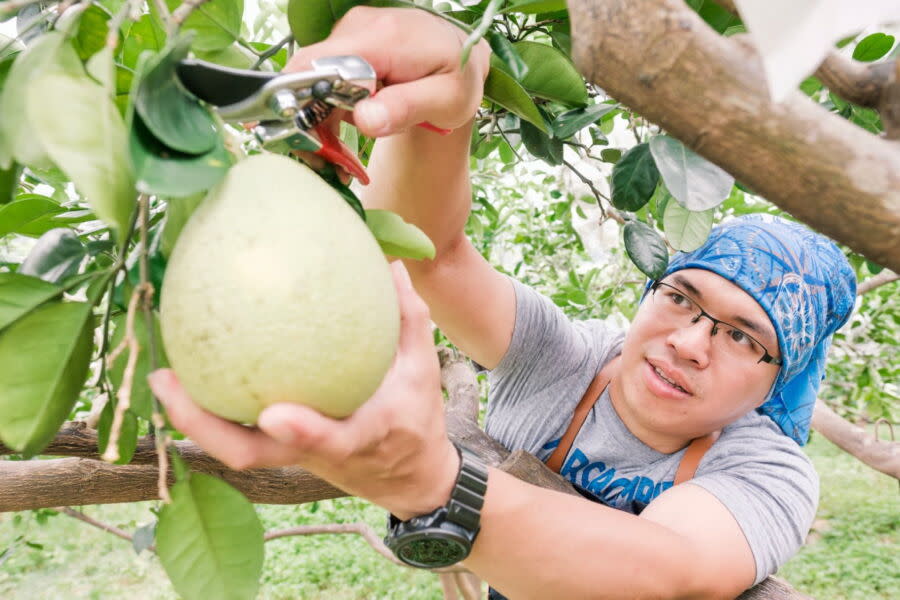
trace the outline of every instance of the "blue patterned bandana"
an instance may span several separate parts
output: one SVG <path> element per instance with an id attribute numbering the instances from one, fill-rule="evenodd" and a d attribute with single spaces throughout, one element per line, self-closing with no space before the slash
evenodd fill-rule
<path id="1" fill-rule="evenodd" d="M 819 385 L 824 376 L 827 352 L 833 333 L 847 321 L 853 309 L 856 293 L 856 277 L 846 258 L 833 242 L 802 225 L 769 215 L 748 215 L 725 222 L 713 229 L 707 241 L 698 250 L 673 256 L 664 276 L 685 268 L 699 268 L 714 272 L 737 285 L 755 299 L 766 312 L 776 331 L 783 363 L 765 402 L 757 410 L 773 419 L 786 434 L 802 445 L 806 443 Z"/>

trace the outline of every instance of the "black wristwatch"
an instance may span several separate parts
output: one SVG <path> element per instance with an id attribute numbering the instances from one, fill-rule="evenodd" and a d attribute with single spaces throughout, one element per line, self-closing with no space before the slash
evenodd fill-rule
<path id="1" fill-rule="evenodd" d="M 476 456 L 466 449 L 456 446 L 460 456 L 460 470 L 448 503 L 432 512 L 402 522 L 391 513 L 388 524 L 388 533 L 384 540 L 386 544 L 400 560 L 409 565 L 421 568 L 438 568 L 455 564 L 468 556 L 480 528 L 480 511 L 484 502 L 488 473 L 487 468 Z"/>

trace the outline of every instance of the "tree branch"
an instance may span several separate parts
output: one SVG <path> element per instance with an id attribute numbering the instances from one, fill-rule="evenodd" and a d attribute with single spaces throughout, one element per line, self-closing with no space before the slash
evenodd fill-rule
<path id="1" fill-rule="evenodd" d="M 157 498 L 155 456 L 152 441 L 142 438 L 131 465 L 113 465 L 83 458 L 18 461 L 0 461 L 0 512 L 52 506 L 130 502 Z M 535 485 L 577 495 L 569 483 L 532 455 L 522 450 L 511 453 L 478 428 L 472 406 L 478 407 L 478 387 L 475 373 L 466 360 L 454 352 L 442 349 L 439 353 L 442 363 L 442 385 L 448 391 L 447 421 L 450 439 L 463 440 L 487 463 Z M 192 469 L 221 477 L 240 490 L 254 503 L 296 504 L 347 495 L 342 491 L 299 468 L 260 469 L 232 471 L 207 455 L 192 442 L 174 442 L 182 456 Z M 96 457 L 96 433 L 79 423 L 69 423 L 45 451 Z M 740 600 L 801 600 L 805 598 L 784 582 L 770 578 L 740 596 Z M 326 525 L 314 531 L 304 528 L 267 533 L 266 539 L 313 532 L 332 533 L 349 533 L 345 526 Z M 455 582 L 465 598 L 478 598 L 477 580 L 458 569 Z M 10 450 L 0 445 L 0 454 L 11 454 Z M 366 532 L 353 530 L 366 538 Z M 378 550 L 379 539 L 372 546 Z M 446 591 L 449 581 L 442 581 Z"/>
<path id="2" fill-rule="evenodd" d="M 888 85 L 892 80 L 893 64 L 889 62 L 871 63 L 863 63 L 855 61 L 835 52 L 830 52 L 818 69 L 815 74 L 829 90 L 845 100 L 863 107 L 879 109 Z"/>
<path id="3" fill-rule="evenodd" d="M 862 295 L 871 291 L 883 285 L 896 281 L 900 278 L 900 274 L 898 274 L 888 270 L 882 270 L 880 273 L 858 284 L 857 289 L 857 295 Z"/>
<path id="4" fill-rule="evenodd" d="M 716 33 L 681 0 L 570 0 L 568 5 L 573 29 L 573 59 L 588 79 L 748 185 L 769 200 L 825 234 L 894 271 L 900 271 L 900 146 L 871 134 L 824 109 L 798 91 L 778 105 L 769 99 L 759 57 L 751 47 Z M 637 38 L 646 42 L 638 45 L 631 43 Z"/>
<path id="5" fill-rule="evenodd" d="M 882 441 L 862 428 L 852 424 L 841 417 L 822 401 L 817 400 L 812 420 L 812 427 L 833 443 L 862 462 L 870 467 L 895 478 L 900 479 L 900 443 L 891 441 Z"/>

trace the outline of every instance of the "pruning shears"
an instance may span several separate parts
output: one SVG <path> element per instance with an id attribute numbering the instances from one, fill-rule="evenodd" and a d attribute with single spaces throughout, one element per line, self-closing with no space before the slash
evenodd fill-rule
<path id="1" fill-rule="evenodd" d="M 264 148 L 276 152 L 307 151 L 343 168 L 365 185 L 370 180 L 358 157 L 323 123 L 335 107 L 352 111 L 356 103 L 370 95 L 367 84 L 374 85 L 377 76 L 371 65 L 358 55 L 321 57 L 313 61 L 311 70 L 301 72 L 275 73 L 236 69 L 194 59 L 185 59 L 178 64 L 177 73 L 182 85 L 195 96 L 213 107 L 225 122 L 256 123 L 252 131 Z M 423 122 L 422 127 L 445 134 L 450 132 Z"/>

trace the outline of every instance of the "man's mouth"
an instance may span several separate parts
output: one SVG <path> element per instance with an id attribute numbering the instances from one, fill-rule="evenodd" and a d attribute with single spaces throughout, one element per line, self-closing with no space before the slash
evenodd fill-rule
<path id="1" fill-rule="evenodd" d="M 657 366 L 650 362 L 650 365 L 656 375 L 664 382 L 676 390 L 682 393 L 687 394 L 691 393 L 675 381 L 662 370 Z"/>

